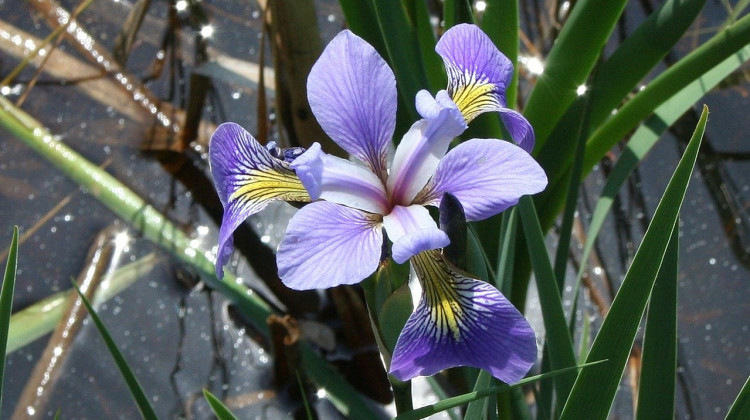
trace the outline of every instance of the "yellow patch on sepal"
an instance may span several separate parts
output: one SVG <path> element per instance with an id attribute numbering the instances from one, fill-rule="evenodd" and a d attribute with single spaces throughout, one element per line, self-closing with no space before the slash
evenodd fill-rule
<path id="1" fill-rule="evenodd" d="M 228 198 L 231 201 L 237 200 L 244 203 L 248 202 L 259 203 L 264 201 L 279 200 L 291 202 L 310 202 L 311 200 L 307 192 L 302 183 L 292 170 L 284 168 L 266 168 L 262 170 L 255 169 L 246 174 L 241 186 Z"/>
<path id="2" fill-rule="evenodd" d="M 431 318 L 438 327 L 438 334 L 450 333 L 456 341 L 461 339 L 462 320 L 465 315 L 465 309 L 461 306 L 459 293 L 453 286 L 451 271 L 443 260 L 440 250 L 433 250 L 420 253 L 413 257 L 414 268 L 421 282 L 424 294 Z"/>
<path id="3" fill-rule="evenodd" d="M 484 112 L 495 111 L 502 108 L 501 104 L 496 93 L 497 89 L 496 85 L 485 80 L 478 80 L 475 73 L 454 71 L 449 73 L 449 78 L 450 82 L 448 91 L 452 99 L 456 104 L 468 124 L 471 121 L 478 115 Z"/>

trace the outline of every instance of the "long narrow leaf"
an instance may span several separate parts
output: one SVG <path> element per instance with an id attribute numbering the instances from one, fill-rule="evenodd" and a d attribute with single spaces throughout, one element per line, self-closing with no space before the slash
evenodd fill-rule
<path id="1" fill-rule="evenodd" d="M 380 27 L 376 19 L 373 19 L 375 11 L 371 0 L 338 0 L 344 14 L 347 25 L 352 31 L 364 39 L 370 44 L 383 56 L 387 54 L 383 38 L 380 31 Z"/>
<path id="2" fill-rule="evenodd" d="M 445 0 L 443 4 L 443 17 L 445 29 L 452 27 L 460 23 L 473 23 L 473 14 L 468 0 Z"/>
<path id="3" fill-rule="evenodd" d="M 486 417 L 489 401 L 486 399 L 474 400 L 468 406 L 463 420 L 481 420 Z M 479 372 L 473 391 L 475 392 L 479 392 L 490 387 L 492 377 L 490 375 L 487 371 L 483 370 Z"/>
<path id="4" fill-rule="evenodd" d="M 707 42 L 699 47 L 648 84 L 642 91 L 626 104 L 604 125 L 592 135 L 588 143 L 584 168 L 584 174 L 589 172 L 594 165 L 598 162 L 600 157 L 640 121 L 653 112 L 656 108 L 667 100 L 681 91 L 687 84 L 699 78 L 705 73 L 731 56 L 737 54 L 746 46 L 750 44 L 750 15 L 747 15 L 732 26 L 718 33 Z M 749 57 L 740 57 L 744 62 Z"/>
<path id="5" fill-rule="evenodd" d="M 745 46 L 750 45 L 750 15 L 747 15 L 732 26 L 718 33 L 705 43 L 657 77 L 629 101 L 613 116 L 593 132 L 587 143 L 582 176 L 586 176 L 605 153 L 650 115 L 661 105 L 676 95 L 692 82 L 698 79 L 710 70 L 735 54 L 742 61 L 748 60 L 741 51 Z M 559 189 L 556 183 L 568 177 L 572 163 L 572 157 L 559 155 L 560 165 L 556 176 L 550 179 L 549 192 L 541 200 L 543 212 L 539 215 L 544 229 L 549 228 L 561 207 L 565 193 Z"/>
<path id="6" fill-rule="evenodd" d="M 535 129 L 537 144 L 535 149 L 540 151 L 555 126 L 575 99 L 577 88 L 585 82 L 599 57 L 627 2 L 623 0 L 583 0 L 576 2 L 555 43 L 546 60 L 545 69 L 530 94 L 524 113 Z"/>
<path id="7" fill-rule="evenodd" d="M 376 17 L 383 36 L 387 55 L 386 60 L 390 62 L 396 78 L 401 101 L 406 107 L 406 112 L 410 116 L 409 121 L 414 121 L 418 119 L 414 103 L 414 99 L 418 91 L 428 86 L 421 58 L 416 32 L 399 0 L 378 0 L 373 2 Z"/>
<path id="8" fill-rule="evenodd" d="M 569 134 L 576 132 L 584 114 L 589 120 L 590 126 L 597 127 L 618 107 L 625 97 L 637 88 L 637 84 L 642 81 L 680 39 L 705 4 L 705 0 L 668 0 L 639 25 L 633 33 L 628 36 L 609 58 L 600 65 L 587 90 L 595 92 L 591 105 L 584 113 L 580 103 L 573 104 L 552 133 L 546 147 L 539 152 L 539 161 L 552 174 L 557 174 L 562 155 L 572 156 L 575 137 Z"/>
<path id="9" fill-rule="evenodd" d="M 545 245 L 543 236 L 532 199 L 528 196 L 523 196 L 519 202 L 518 206 L 537 284 L 545 328 L 547 345 L 546 350 L 549 355 L 552 369 L 556 370 L 575 365 L 576 361 L 571 337 L 568 330 L 557 282 L 550 263 Z M 575 379 L 573 375 L 561 375 L 555 379 L 555 387 L 559 401 L 565 401 L 573 385 Z"/>
<path id="10" fill-rule="evenodd" d="M 506 99 L 508 107 L 515 108 L 517 96 L 518 74 L 517 68 L 519 45 L 519 23 L 518 0 L 487 0 L 486 7 L 481 19 L 481 26 L 484 31 L 498 48 L 502 52 L 510 59 L 516 69 L 511 83 L 506 90 Z"/>
<path id="11" fill-rule="evenodd" d="M 675 390 L 677 362 L 677 286 L 679 243 L 679 222 L 675 222 L 670 241 L 650 298 L 645 333 L 637 405 L 637 420 L 674 419 L 675 403 Z"/>
<path id="12" fill-rule="evenodd" d="M 414 17 L 418 40 L 427 80 L 429 84 L 429 91 L 436 92 L 441 89 L 445 89 L 447 85 L 447 76 L 444 69 L 444 65 L 441 58 L 435 51 L 436 41 L 435 36 L 430 18 L 431 18 L 426 2 L 419 1 L 414 3 L 415 11 L 415 17 Z"/>
<path id="13" fill-rule="evenodd" d="M 15 284 L 17 264 L 18 240 L 18 227 L 14 225 L 12 238 L 3 279 L 2 288 L 0 292 L 0 408 L 2 404 L 2 388 L 4 373 L 7 339 L 12 309 L 12 303 Z"/>
<path id="14" fill-rule="evenodd" d="M 552 378 L 558 375 L 565 374 L 578 369 L 585 370 L 606 361 L 598 361 L 570 367 L 556 371 L 525 378 L 514 385 L 502 384 L 490 387 L 480 391 L 473 392 L 441 400 L 437 403 L 419 408 L 396 416 L 394 420 L 414 420 L 421 419 L 440 412 L 469 403 L 478 399 L 485 398 L 490 395 L 497 394 L 531 383 L 542 380 Z"/>
<path id="15" fill-rule="evenodd" d="M 237 420 L 236 416 L 216 397 L 211 393 L 208 390 L 204 389 L 203 394 L 205 398 L 209 404 L 213 412 L 219 420 Z"/>
<path id="16" fill-rule="evenodd" d="M 126 383 L 140 411 L 143 418 L 147 420 L 158 420 L 158 417 L 136 377 L 128 365 L 124 357 L 118 348 L 116 343 L 110 335 L 107 329 L 86 297 L 74 282 L 73 285 L 81 298 L 106 345 Z"/>
<path id="17" fill-rule="evenodd" d="M 13 314 L 11 318 L 7 341 L 6 354 L 11 353 L 52 331 L 59 322 L 64 312 L 71 290 L 64 290 L 51 295 Z M 101 286 L 97 288 L 93 300 L 94 305 L 107 301 L 121 292 L 151 270 L 162 258 L 152 253 L 115 269 L 104 281 Z"/>
<path id="18" fill-rule="evenodd" d="M 579 374 L 562 414 L 562 419 L 605 419 L 611 407 L 636 335 L 638 328 L 680 210 L 697 157 L 708 116 L 708 109 L 704 107 L 699 123 L 662 197 L 649 227 L 610 309 L 594 342 L 587 360 L 597 360 L 608 359 L 609 363 L 585 370 Z"/>
<path id="19" fill-rule="evenodd" d="M 750 376 L 743 386 L 740 392 L 730 408 L 725 420 L 741 420 L 750 418 Z"/>

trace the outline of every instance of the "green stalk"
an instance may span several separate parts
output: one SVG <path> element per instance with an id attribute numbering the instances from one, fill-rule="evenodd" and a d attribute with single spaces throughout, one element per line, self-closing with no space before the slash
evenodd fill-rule
<path id="1" fill-rule="evenodd" d="M 0 296 L 0 406 L 2 402 L 2 390 L 4 374 L 5 360 L 5 351 L 12 308 L 12 302 L 15 285 L 17 265 L 18 237 L 18 227 L 14 226 L 10 249 L 6 264 Z"/>

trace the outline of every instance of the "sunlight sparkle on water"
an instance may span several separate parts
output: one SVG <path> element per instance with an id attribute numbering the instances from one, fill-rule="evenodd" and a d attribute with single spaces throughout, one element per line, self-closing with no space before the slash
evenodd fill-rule
<path id="1" fill-rule="evenodd" d="M 578 96 L 583 96 L 586 92 L 587 90 L 587 86 L 585 85 L 580 85 L 576 90 L 576 92 Z"/>
<path id="2" fill-rule="evenodd" d="M 530 73 L 537 76 L 542 74 L 544 70 L 544 65 L 542 61 L 538 58 L 533 56 L 519 56 L 519 61 L 528 71 Z"/>
<path id="3" fill-rule="evenodd" d="M 124 249 L 129 243 L 131 239 L 127 231 L 123 231 L 116 234 L 114 240 L 116 249 Z"/>
<path id="4" fill-rule="evenodd" d="M 205 25 L 200 29 L 200 33 L 201 37 L 206 38 L 210 38 L 213 36 L 214 32 L 215 31 L 213 26 L 211 25 Z"/>

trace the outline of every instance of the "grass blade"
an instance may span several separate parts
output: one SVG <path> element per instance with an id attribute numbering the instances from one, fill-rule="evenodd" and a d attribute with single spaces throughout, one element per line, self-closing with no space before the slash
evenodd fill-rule
<path id="1" fill-rule="evenodd" d="M 571 12 L 546 60 L 545 69 L 530 94 L 524 113 L 534 128 L 536 135 L 536 143 L 535 150 L 541 150 L 552 130 L 576 98 L 576 88 L 585 83 L 627 2 L 622 0 L 583 0 L 577 2 Z"/>
<path id="2" fill-rule="evenodd" d="M 741 420 L 750 418 L 750 376 L 743 386 L 740 392 L 730 408 L 725 420 Z"/>
<path id="3" fill-rule="evenodd" d="M 604 154 L 629 131 L 667 100 L 680 92 L 685 86 L 733 55 L 737 54 L 746 46 L 750 44 L 750 14 L 740 20 L 734 25 L 720 32 L 663 73 L 646 86 L 647 87 L 626 104 L 605 124 L 600 127 L 589 139 L 584 164 L 584 175 L 588 173 Z M 744 61 L 749 57 L 739 57 Z"/>
<path id="4" fill-rule="evenodd" d="M 384 41 L 387 54 L 386 59 L 390 64 L 397 80 L 398 90 L 409 117 L 409 121 L 416 121 L 419 117 L 415 109 L 414 99 L 418 91 L 428 86 L 421 57 L 416 32 L 399 0 L 378 0 L 373 2 L 375 13 Z"/>
<path id="5" fill-rule="evenodd" d="M 103 339 L 127 385 L 140 411 L 143 418 L 147 420 L 158 420 L 158 417 L 149 400 L 116 344 L 103 323 L 86 297 L 73 281 L 73 286 L 76 290 Z"/>
<path id="6" fill-rule="evenodd" d="M 421 419 L 440 412 L 469 403 L 473 401 L 510 390 L 531 383 L 542 380 L 547 379 L 579 369 L 587 370 L 592 366 L 602 363 L 604 361 L 597 361 L 582 365 L 574 366 L 559 370 L 526 378 L 513 385 L 503 384 L 490 387 L 480 391 L 476 391 L 442 400 L 437 403 L 419 408 L 396 416 L 394 420 L 414 420 Z"/>
<path id="7" fill-rule="evenodd" d="M 489 403 L 488 399 L 479 399 L 481 400 L 476 400 L 469 403 L 463 420 L 482 420 L 487 413 Z M 492 378 L 490 374 L 486 371 L 483 370 L 479 372 L 473 391 L 478 392 L 483 390 L 489 388 Z"/>
<path id="8" fill-rule="evenodd" d="M 376 19 L 373 19 L 375 12 L 372 0 L 338 0 L 344 14 L 346 23 L 352 31 L 364 39 L 376 49 L 381 55 L 385 57 L 387 53 L 383 37 L 380 31 L 380 27 Z"/>
<path id="9" fill-rule="evenodd" d="M 6 265 L 2 286 L 0 293 L 0 408 L 2 404 L 2 388 L 4 373 L 7 340 L 10 321 L 12 310 L 12 303 L 15 285 L 17 263 L 18 241 L 18 227 L 14 225 L 12 238 Z"/>
<path id="10" fill-rule="evenodd" d="M 445 0 L 443 4 L 443 16 L 445 29 L 447 29 L 461 23 L 473 23 L 473 14 L 471 8 L 471 6 L 467 0 Z"/>
<path id="11" fill-rule="evenodd" d="M 680 39 L 703 7 L 705 0 L 668 0 L 653 13 L 630 35 L 622 43 L 609 58 L 600 65 L 588 88 L 595 93 L 590 106 L 584 111 L 580 103 L 573 105 L 553 131 L 548 142 L 549 146 L 540 151 L 539 158 L 542 165 L 551 173 L 556 173 L 561 160 L 561 154 L 572 156 L 574 136 L 570 136 L 577 128 L 584 115 L 588 118 L 592 127 L 597 127 L 611 115 L 611 111 L 617 108 L 626 96 L 633 91 L 653 67 L 657 65 L 660 61 Z"/>
<path id="12" fill-rule="evenodd" d="M 677 361 L 677 296 L 679 241 L 679 222 L 676 221 L 667 250 L 651 294 L 647 318 L 637 402 L 637 420 L 654 420 L 675 418 L 675 388 Z"/>
<path id="13" fill-rule="evenodd" d="M 203 394 L 205 398 L 209 404 L 213 412 L 219 420 L 238 420 L 236 416 L 216 397 L 211 393 L 208 390 L 204 389 Z"/>
<path id="14" fill-rule="evenodd" d="M 489 37 L 502 53 L 506 55 L 514 65 L 515 70 L 511 83 L 506 90 L 506 100 L 509 108 L 515 108 L 517 96 L 518 76 L 519 26 L 518 0 L 488 0 L 486 3 L 486 8 L 482 16 L 481 23 L 482 29 Z"/>
<path id="15" fill-rule="evenodd" d="M 678 216 L 697 157 L 708 116 L 708 109 L 704 107 L 699 123 L 658 205 L 651 223 L 597 336 L 586 360 L 610 360 L 607 364 L 584 370 L 579 374 L 562 414 L 562 420 L 583 418 L 595 420 L 605 419 L 611 407 L 644 311 Z"/>
<path id="16" fill-rule="evenodd" d="M 572 341 L 563 309 L 558 285 L 549 260 L 537 214 L 531 197 L 523 196 L 518 205 L 524 232 L 536 280 L 546 333 L 547 344 L 545 348 L 549 356 L 552 370 L 556 370 L 575 365 L 576 361 Z M 573 385 L 575 379 L 574 375 L 561 375 L 555 379 L 555 387 L 559 401 L 565 401 Z"/>
<path id="17" fill-rule="evenodd" d="M 441 57 L 435 52 L 436 40 L 432 25 L 430 21 L 430 12 L 427 6 L 426 2 L 418 1 L 413 5 L 415 9 L 414 18 L 421 54 L 430 91 L 435 92 L 441 89 L 445 89 L 447 85 L 447 77 Z"/>

